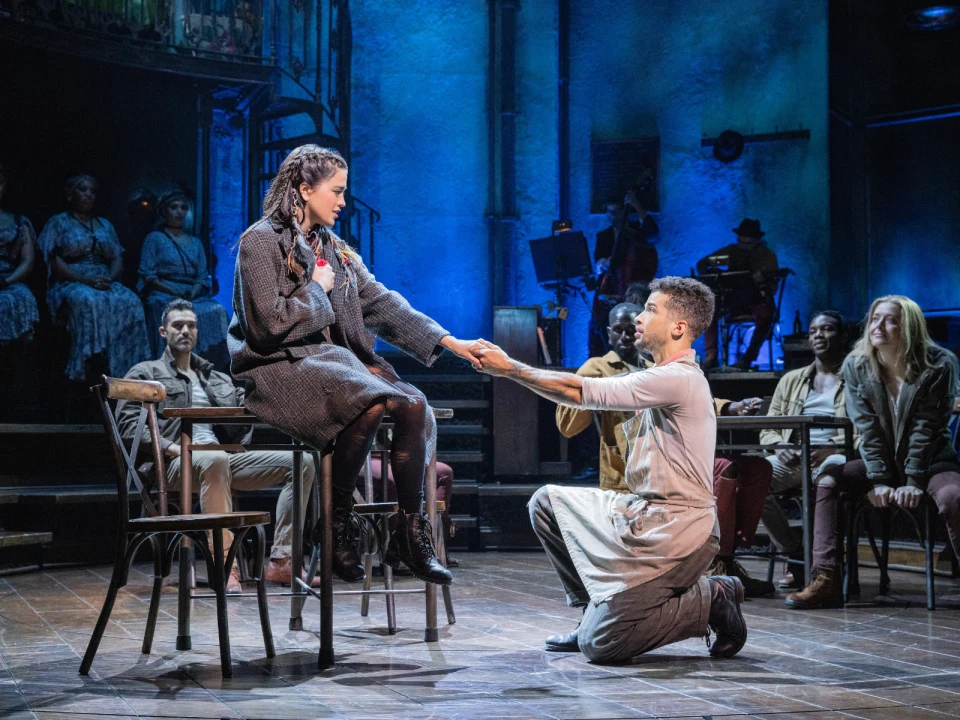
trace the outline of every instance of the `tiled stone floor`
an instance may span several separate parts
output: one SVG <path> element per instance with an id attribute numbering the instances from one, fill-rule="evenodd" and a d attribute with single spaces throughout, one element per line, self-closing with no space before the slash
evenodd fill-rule
<path id="1" fill-rule="evenodd" d="M 554 718 L 739 717 L 816 720 L 839 718 L 891 719 L 960 717 L 960 584 L 939 580 L 940 609 L 930 614 L 922 607 L 922 576 L 894 572 L 894 587 L 902 593 L 893 604 L 862 603 L 841 611 L 789 612 L 779 600 L 748 601 L 745 612 L 750 631 L 748 644 L 736 659 L 711 661 L 702 640 L 692 640 L 649 654 L 624 667 L 590 666 L 581 656 L 541 652 L 542 636 L 571 627 L 579 613 L 566 607 L 545 557 L 539 553 L 463 554 L 454 591 L 458 623 L 442 627 L 440 643 L 428 647 L 422 641 L 422 597 L 402 595 L 398 601 L 399 633 L 391 637 L 384 632 L 382 597 L 373 599 L 370 618 L 360 618 L 358 597 L 338 597 L 335 621 L 338 664 L 322 674 L 316 671 L 317 636 L 311 631 L 287 633 L 288 600 L 275 597 L 270 603 L 278 657 L 264 658 L 254 599 L 231 601 L 231 628 L 236 675 L 228 681 L 220 678 L 213 607 L 209 601 L 195 601 L 193 651 L 181 653 L 174 650 L 176 595 L 172 587 L 165 593 L 152 656 L 138 652 L 149 597 L 147 567 L 140 567 L 121 596 L 89 677 L 76 673 L 107 586 L 109 567 L 66 569 L 0 579 L 0 717 L 9 718 L 340 718 Z M 863 570 L 864 592 L 872 597 L 876 574 Z M 317 629 L 316 603 L 306 607 L 305 625 Z"/>

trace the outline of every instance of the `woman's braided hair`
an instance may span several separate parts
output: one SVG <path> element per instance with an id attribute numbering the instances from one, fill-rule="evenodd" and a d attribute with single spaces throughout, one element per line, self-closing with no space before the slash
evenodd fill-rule
<path id="1" fill-rule="evenodd" d="M 300 192 L 300 185 L 305 183 L 312 188 L 329 179 L 340 169 L 347 170 L 347 164 L 341 154 L 333 149 L 311 144 L 297 147 L 285 158 L 271 183 L 263 203 L 263 216 L 291 229 L 294 237 L 287 255 L 287 272 L 302 276 L 306 269 L 293 257 L 304 211 L 304 202 Z"/>

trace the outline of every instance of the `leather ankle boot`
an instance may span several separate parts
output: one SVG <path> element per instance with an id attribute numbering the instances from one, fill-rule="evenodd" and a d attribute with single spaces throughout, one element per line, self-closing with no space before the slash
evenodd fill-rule
<path id="1" fill-rule="evenodd" d="M 437 559 L 434 548 L 431 525 L 425 516 L 421 514 L 407 513 L 401 509 L 396 516 L 396 527 L 391 536 L 384 559 L 385 563 L 393 568 L 398 567 L 402 561 L 418 579 L 441 585 L 447 585 L 453 582 L 453 576 Z"/>
<path id="2" fill-rule="evenodd" d="M 711 598 L 708 626 L 716 635 L 712 643 L 707 639 L 711 656 L 727 658 L 736 655 L 743 647 L 747 638 L 747 628 L 741 612 L 740 606 L 744 600 L 744 589 L 738 577 L 715 576 L 709 578 Z"/>
<path id="3" fill-rule="evenodd" d="M 837 568 L 818 569 L 811 583 L 798 592 L 787 595 L 785 599 L 785 604 L 794 609 L 843 608 L 843 597 L 840 591 L 839 572 Z"/>
<path id="4" fill-rule="evenodd" d="M 756 598 L 769 597 L 775 595 L 775 589 L 773 583 L 751 577 L 743 566 L 742 566 L 735 558 L 732 557 L 728 558 L 724 558 L 725 574 L 730 576 L 739 578 L 743 586 L 746 598 Z"/>
<path id="5" fill-rule="evenodd" d="M 365 572 L 359 556 L 359 546 L 361 534 L 361 521 L 358 515 L 352 511 L 352 507 L 334 507 L 332 522 L 333 546 L 333 572 L 340 579 L 346 582 L 358 582 L 364 580 Z M 317 535 L 320 531 L 319 523 L 315 529 L 315 541 L 319 542 Z"/>

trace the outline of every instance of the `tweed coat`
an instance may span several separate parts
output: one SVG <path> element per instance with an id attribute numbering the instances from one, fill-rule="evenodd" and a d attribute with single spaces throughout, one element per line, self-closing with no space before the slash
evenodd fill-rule
<path id="1" fill-rule="evenodd" d="M 234 314 L 227 337 L 234 376 L 250 382 L 244 404 L 256 416 L 314 447 L 322 449 L 374 402 L 395 398 L 410 398 L 389 382 L 371 373 L 367 366 L 376 367 L 396 378 L 393 367 L 373 351 L 377 336 L 429 366 L 444 351 L 439 341 L 449 333 L 432 320 L 414 309 L 402 296 L 378 283 L 356 255 L 348 258 L 334 248 L 336 237 L 323 229 L 323 256 L 335 271 L 335 284 L 329 295 L 311 278 L 316 257 L 301 235 L 266 218 L 251 226 L 241 238 L 233 294 Z M 300 276 L 288 271 L 286 257 L 293 242 L 294 256 L 306 271 Z M 435 444 L 435 426 L 432 413 L 427 412 L 427 459 Z M 345 264 L 353 270 L 353 281 Z"/>
<path id="2" fill-rule="evenodd" d="M 904 382 L 900 391 L 896 420 L 891 413 L 888 394 L 882 381 L 874 375 L 866 358 L 857 354 L 848 355 L 842 369 L 848 415 L 861 434 L 860 455 L 865 464 L 868 479 L 875 485 L 899 486 L 907 485 L 926 489 L 930 478 L 939 472 L 960 470 L 957 454 L 952 445 L 949 424 L 956 393 L 958 370 L 956 356 L 936 345 L 927 350 L 927 367 L 914 382 Z"/>

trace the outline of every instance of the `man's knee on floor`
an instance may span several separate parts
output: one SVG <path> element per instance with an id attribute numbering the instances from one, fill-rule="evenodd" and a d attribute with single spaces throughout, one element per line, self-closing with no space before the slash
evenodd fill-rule
<path id="1" fill-rule="evenodd" d="M 531 522 L 534 528 L 543 524 L 547 517 L 552 517 L 553 513 L 549 497 L 549 492 L 546 486 L 541 486 L 533 495 L 528 503 L 528 509 Z"/>
<path id="2" fill-rule="evenodd" d="M 591 662 L 601 664 L 622 662 L 632 656 L 624 656 L 624 649 L 621 644 L 608 638 L 582 637 L 579 640 L 579 647 L 582 654 Z"/>

